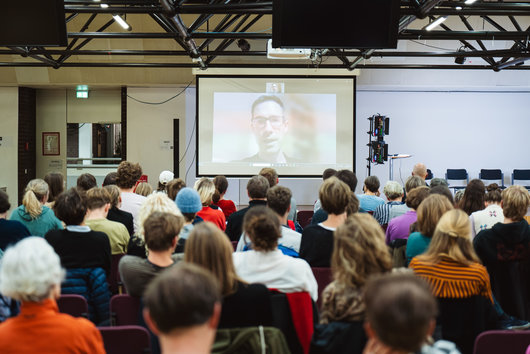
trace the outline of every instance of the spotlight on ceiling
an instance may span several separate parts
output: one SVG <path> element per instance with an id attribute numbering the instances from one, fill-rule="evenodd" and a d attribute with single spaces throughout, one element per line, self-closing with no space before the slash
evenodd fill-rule
<path id="1" fill-rule="evenodd" d="M 431 31 L 442 23 L 447 19 L 447 16 L 440 16 L 432 22 L 423 28 L 427 31 Z"/>
<path id="2" fill-rule="evenodd" d="M 239 39 L 237 42 L 237 46 L 241 49 L 242 52 L 248 52 L 250 49 L 250 44 L 247 40 L 243 39 Z"/>
<path id="3" fill-rule="evenodd" d="M 465 63 L 466 59 L 466 57 L 464 56 L 456 56 L 454 62 L 457 64 L 463 65 Z M 464 53 L 465 51 L 464 47 L 460 47 L 458 50 L 459 53 Z"/>

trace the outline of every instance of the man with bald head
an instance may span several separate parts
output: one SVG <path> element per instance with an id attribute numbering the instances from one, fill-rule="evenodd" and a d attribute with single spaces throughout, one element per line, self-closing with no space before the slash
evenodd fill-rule
<path id="1" fill-rule="evenodd" d="M 427 169 L 424 163 L 418 163 L 414 165 L 412 173 L 412 176 L 417 176 L 425 180 L 427 176 Z"/>

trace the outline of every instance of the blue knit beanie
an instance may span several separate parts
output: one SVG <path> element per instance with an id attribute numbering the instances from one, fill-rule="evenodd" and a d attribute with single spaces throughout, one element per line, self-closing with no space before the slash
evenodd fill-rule
<path id="1" fill-rule="evenodd" d="M 182 213 L 196 213 L 202 209 L 202 206 L 199 194 L 195 190 L 191 188 L 185 187 L 180 190 L 177 195 L 175 201 L 178 207 Z"/>

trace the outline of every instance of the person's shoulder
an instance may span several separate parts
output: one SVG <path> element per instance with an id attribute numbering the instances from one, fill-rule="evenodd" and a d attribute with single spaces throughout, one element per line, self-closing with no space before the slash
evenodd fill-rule
<path id="1" fill-rule="evenodd" d="M 298 231 L 293 230 L 289 227 L 283 227 L 282 225 L 282 236 L 300 237 L 301 237 L 301 233 L 297 232 Z"/>
<path id="2" fill-rule="evenodd" d="M 63 230 L 53 229 L 51 230 L 50 230 L 45 234 L 44 238 L 49 241 L 55 240 L 62 237 L 65 232 L 69 232 L 67 230 Z"/>

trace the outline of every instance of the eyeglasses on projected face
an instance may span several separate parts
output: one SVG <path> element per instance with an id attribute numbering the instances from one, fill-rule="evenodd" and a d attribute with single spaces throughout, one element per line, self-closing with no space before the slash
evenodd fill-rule
<path id="1" fill-rule="evenodd" d="M 254 126 L 261 129 L 266 127 L 268 121 L 270 123 L 271 127 L 277 129 L 281 128 L 285 121 L 283 116 L 271 116 L 267 117 L 259 116 L 255 116 L 257 117 L 253 117 L 251 121 Z"/>

